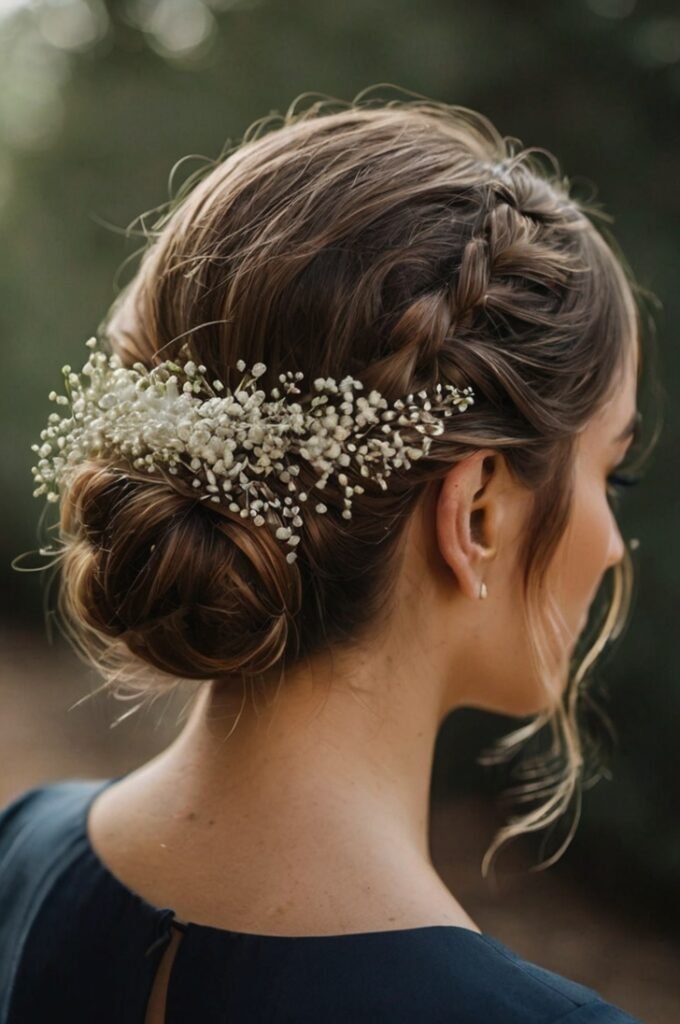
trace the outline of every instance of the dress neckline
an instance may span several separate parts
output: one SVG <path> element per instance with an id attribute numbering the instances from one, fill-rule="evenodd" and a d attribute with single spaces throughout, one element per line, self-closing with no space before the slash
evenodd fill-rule
<path id="1" fill-rule="evenodd" d="M 99 793 L 126 777 L 126 773 L 99 781 L 87 781 L 92 788 L 81 808 L 78 823 L 81 841 L 88 858 L 99 874 L 107 880 L 108 884 L 142 907 L 148 916 L 159 919 L 168 920 L 180 930 L 206 934 L 220 934 L 227 938 L 269 942 L 280 941 L 284 942 L 357 939 L 393 936 L 397 937 L 420 933 L 446 932 L 461 937 L 467 936 L 505 948 L 500 941 L 484 932 L 479 932 L 461 925 L 437 924 L 391 929 L 316 935 L 281 935 L 235 930 L 183 920 L 177 917 L 173 908 L 156 906 L 124 883 L 102 859 L 91 842 L 88 825 L 90 810 Z"/>

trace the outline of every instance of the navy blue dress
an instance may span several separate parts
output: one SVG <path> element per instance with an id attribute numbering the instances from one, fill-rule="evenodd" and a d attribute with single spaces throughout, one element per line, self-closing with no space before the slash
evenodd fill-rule
<path id="1" fill-rule="evenodd" d="M 153 906 L 118 880 L 95 853 L 87 835 L 87 811 L 99 792 L 124 776 L 103 780 L 68 779 L 29 789 L 0 810 L 0 1024 L 143 1024 L 154 976 L 176 926 L 182 933 L 167 985 L 166 1024 L 459 1024 L 642 1024 L 638 1020 L 601 998 L 598 992 L 523 959 L 497 939 L 462 927 L 439 925 L 343 935 L 287 937 L 252 934 L 175 921 L 173 908 Z"/>

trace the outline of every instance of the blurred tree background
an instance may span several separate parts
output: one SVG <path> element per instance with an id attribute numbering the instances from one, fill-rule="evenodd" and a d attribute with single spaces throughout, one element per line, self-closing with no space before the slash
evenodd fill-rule
<path id="1" fill-rule="evenodd" d="M 680 255 L 680 10 L 660 0 L 574 0 L 570 3 L 434 0 L 343 0 L 127 0 L 3 0 L 0 4 L 0 326 L 4 359 L 0 472 L 5 526 L 0 536 L 4 634 L 33 629 L 36 648 L 47 645 L 42 577 L 12 569 L 13 558 L 36 547 L 36 526 L 44 503 L 32 497 L 31 448 L 53 407 L 46 394 L 62 387 L 61 364 L 85 361 L 84 343 L 133 269 L 142 238 L 124 232 L 137 215 L 165 201 L 183 178 L 241 136 L 252 122 L 309 92 L 349 100 L 374 83 L 391 83 L 431 98 L 478 109 L 491 118 L 502 133 L 556 153 L 563 171 L 582 192 L 593 194 L 613 218 L 612 228 L 639 282 L 660 297 L 656 318 L 664 386 L 672 397 L 680 370 L 672 326 L 680 323 L 680 290 L 675 279 Z M 664 431 L 641 486 L 626 498 L 619 514 L 624 535 L 639 537 L 638 582 L 632 626 L 601 673 L 600 698 L 617 732 L 605 778 L 585 793 L 579 830 L 563 861 L 602 892 L 625 900 L 631 909 L 676 922 L 680 900 L 680 694 L 676 624 L 680 560 L 674 531 L 680 507 L 677 465 L 679 418 L 670 401 Z M 436 793 L 504 791 L 508 769 L 484 770 L 474 761 L 481 748 L 519 723 L 466 709 L 448 720 L 438 743 L 434 782 Z"/>

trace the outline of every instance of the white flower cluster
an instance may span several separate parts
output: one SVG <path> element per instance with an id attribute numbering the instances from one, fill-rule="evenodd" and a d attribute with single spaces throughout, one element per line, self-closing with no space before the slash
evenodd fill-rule
<path id="1" fill-rule="evenodd" d="M 314 486 L 323 489 L 332 473 L 344 491 L 343 518 L 351 518 L 352 495 L 365 491 L 360 483 L 350 484 L 347 471 L 353 463 L 362 476 L 376 480 L 383 489 L 393 468 L 408 467 L 429 450 L 432 438 L 445 430 L 441 417 L 464 410 L 474 402 L 472 389 L 437 384 L 433 400 L 423 391 L 393 403 L 393 407 L 374 389 L 366 397 L 353 394 L 364 386 L 348 375 L 338 383 L 331 377 L 314 379 L 315 394 L 308 408 L 287 397 L 301 393 L 296 384 L 303 376 L 301 372 L 278 375 L 282 388 L 274 387 L 269 398 L 255 383 L 267 369 L 264 363 L 255 363 L 247 374 L 243 359 L 235 365 L 244 376 L 232 394 L 220 380 L 205 380 L 206 367 L 189 360 L 182 367 L 169 359 L 150 370 L 139 362 L 126 369 L 118 356 L 96 351 L 97 340 L 94 336 L 85 343 L 92 352 L 79 375 L 68 364 L 62 367 L 68 397 L 50 392 L 49 399 L 61 405 L 70 404 L 70 415 L 50 414 L 39 444 L 31 445 L 41 458 L 32 471 L 38 486 L 32 495 L 46 494 L 48 502 L 59 501 L 59 488 L 71 468 L 87 458 L 114 458 L 152 474 L 160 464 L 166 465 L 170 474 L 186 473 L 206 501 L 227 502 L 230 510 L 261 525 L 268 523 L 279 539 L 294 550 L 301 537 L 294 530 L 302 526 L 301 507 L 311 496 L 296 486 L 300 457 L 312 465 L 319 474 Z M 273 474 L 288 492 L 282 501 L 266 480 Z M 415 442 L 401 438 L 400 426 L 421 435 Z M 313 507 L 318 514 L 327 512 L 326 504 L 318 500 Z M 287 561 L 295 562 L 295 550 L 287 552 Z"/>

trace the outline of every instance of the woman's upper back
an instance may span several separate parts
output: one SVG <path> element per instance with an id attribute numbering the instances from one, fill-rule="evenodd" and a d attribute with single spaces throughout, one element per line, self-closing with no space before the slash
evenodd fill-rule
<path id="1" fill-rule="evenodd" d="M 87 835 L 87 812 L 96 795 L 115 780 L 75 780 L 48 784 L 24 792 L 0 812 L 0 1024 L 52 1020 L 135 1024 L 228 1021 L 306 1022 L 421 1021 L 463 1024 L 550 1024 L 563 1020 L 573 1024 L 631 1024 L 635 1019 L 600 998 L 595 991 L 520 958 L 496 938 L 461 927 L 443 925 L 337 935 L 292 937 L 259 935 L 176 921 L 173 908 L 153 906 L 118 880 L 95 853 Z"/>

